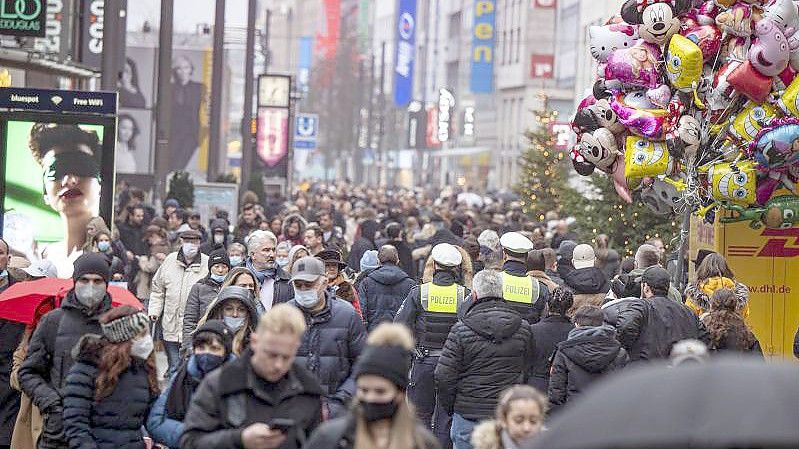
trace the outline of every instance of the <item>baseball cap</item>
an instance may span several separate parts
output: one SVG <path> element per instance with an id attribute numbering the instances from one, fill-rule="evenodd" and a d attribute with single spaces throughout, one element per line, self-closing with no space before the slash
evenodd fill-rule
<path id="1" fill-rule="evenodd" d="M 668 290 L 671 282 L 670 276 L 667 270 L 659 266 L 653 266 L 646 269 L 641 276 L 641 284 L 647 284 L 651 289 Z"/>
<path id="2" fill-rule="evenodd" d="M 34 261 L 30 266 L 29 266 L 21 270 L 33 277 L 38 278 L 46 277 L 47 278 L 53 278 L 57 277 L 57 270 L 54 264 L 49 260 L 45 260 Z"/>
<path id="3" fill-rule="evenodd" d="M 462 263 L 463 257 L 456 247 L 447 243 L 441 243 L 432 248 L 431 256 L 436 263 L 442 266 L 453 267 L 460 265 Z"/>
<path id="4" fill-rule="evenodd" d="M 325 275 L 325 266 L 321 259 L 311 256 L 306 256 L 296 261 L 292 268 L 291 279 L 292 282 L 297 280 L 309 282 L 315 282 L 320 277 Z"/>
<path id="5" fill-rule="evenodd" d="M 584 244 L 580 244 L 575 247 L 573 253 L 572 261 L 575 269 L 589 268 L 595 266 L 595 258 L 596 260 L 594 249 L 590 245 Z"/>

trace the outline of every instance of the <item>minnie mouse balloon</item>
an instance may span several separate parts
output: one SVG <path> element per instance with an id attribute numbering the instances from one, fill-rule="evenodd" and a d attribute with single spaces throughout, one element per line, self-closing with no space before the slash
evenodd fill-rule
<path id="1" fill-rule="evenodd" d="M 678 16 L 688 11 L 693 5 L 693 0 L 646 1 L 632 0 L 626 0 L 621 9 L 621 15 L 625 22 L 635 25 L 640 25 L 639 34 L 645 41 L 662 47 L 668 42 L 670 38 L 680 30 L 681 23 Z"/>

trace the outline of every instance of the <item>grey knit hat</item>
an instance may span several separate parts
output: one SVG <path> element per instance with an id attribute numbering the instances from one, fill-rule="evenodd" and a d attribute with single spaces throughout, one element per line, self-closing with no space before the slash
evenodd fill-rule
<path id="1" fill-rule="evenodd" d="M 130 340 L 137 336 L 140 332 L 147 328 L 149 324 L 149 317 L 143 312 L 136 312 L 134 314 L 123 316 L 106 323 L 101 323 L 101 329 L 104 336 L 112 343 L 119 343 Z"/>

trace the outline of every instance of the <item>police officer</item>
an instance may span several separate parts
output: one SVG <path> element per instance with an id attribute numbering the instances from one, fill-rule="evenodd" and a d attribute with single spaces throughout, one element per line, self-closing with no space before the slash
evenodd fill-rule
<path id="1" fill-rule="evenodd" d="M 395 317 L 395 322 L 406 324 L 415 335 L 417 343 L 408 392 L 408 397 L 416 407 L 419 418 L 424 423 L 431 426 L 442 447 L 446 448 L 450 446 L 449 435 L 451 418 L 437 403 L 435 395 L 435 384 L 434 373 L 440 354 L 451 328 L 457 321 L 459 307 L 468 301 L 470 293 L 469 289 L 461 285 L 458 272 L 463 260 L 461 253 L 454 245 L 442 243 L 433 247 L 431 254 L 435 267 L 432 281 L 412 288 Z"/>
<path id="2" fill-rule="evenodd" d="M 521 233 L 515 232 L 507 232 L 499 239 L 504 253 L 503 275 L 503 297 L 510 307 L 518 312 L 531 324 L 538 322 L 542 315 L 550 293 L 546 285 L 527 274 L 526 260 L 528 254 L 533 248 L 533 243 Z"/>

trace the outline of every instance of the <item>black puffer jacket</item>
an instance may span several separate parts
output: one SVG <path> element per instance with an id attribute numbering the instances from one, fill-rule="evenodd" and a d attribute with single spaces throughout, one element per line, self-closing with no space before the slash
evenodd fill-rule
<path id="1" fill-rule="evenodd" d="M 566 285 L 573 290 L 575 294 L 586 294 L 607 293 L 610 289 L 610 285 L 603 271 L 595 267 L 576 269 L 570 272 L 563 278 Z"/>
<path id="2" fill-rule="evenodd" d="M 100 334 L 99 315 L 110 309 L 112 300 L 108 294 L 95 311 L 89 311 L 76 300 L 73 290 L 68 293 L 60 307 L 44 315 L 32 335 L 27 355 L 21 366 L 18 374 L 22 390 L 32 399 L 34 404 L 42 413 L 44 422 L 43 431 L 38 444 L 38 449 L 59 448 L 65 446 L 62 421 L 62 392 L 68 372 L 73 364 L 72 349 L 84 334 Z"/>
<path id="3" fill-rule="evenodd" d="M 467 311 L 462 320 L 453 326 L 437 364 L 435 378 L 439 402 L 448 413 L 454 412 L 469 420 L 479 421 L 493 416 L 499 394 L 506 388 L 512 385 L 526 382 L 533 351 L 533 339 L 529 324 L 517 313 L 507 307 L 506 302 L 498 298 L 484 298 L 473 304 Z"/>
<path id="4" fill-rule="evenodd" d="M 10 376 L 12 369 L 13 354 L 19 345 L 25 330 L 25 324 L 0 319 L 0 446 L 10 445 L 15 422 L 20 405 L 20 393 L 10 387 Z M 17 282 L 9 274 L 7 288 Z M 5 289 L 0 288 L 0 293 Z"/>
<path id="5" fill-rule="evenodd" d="M 548 389 L 550 402 L 553 408 L 564 404 L 575 397 L 589 385 L 605 373 L 621 368 L 627 364 L 629 357 L 616 338 L 616 330 L 609 326 L 577 328 L 571 331 L 567 340 L 560 343 L 552 365 L 552 372 Z"/>
<path id="6" fill-rule="evenodd" d="M 98 375 L 98 354 L 83 350 L 69 372 L 64 389 L 64 408 L 63 417 L 65 437 L 71 449 L 140 449 L 145 447 L 141 430 L 149 413 L 150 404 L 157 398 L 157 394 L 151 393 L 148 381 L 148 373 L 144 361 L 133 357 L 129 368 L 120 374 L 117 385 L 111 394 L 99 400 L 95 400 L 96 382 Z M 98 338 L 90 336 L 86 338 Z"/>
<path id="7" fill-rule="evenodd" d="M 669 358 L 673 344 L 685 339 L 698 339 L 709 344 L 709 339 L 705 328 L 692 311 L 682 304 L 664 297 L 652 297 L 647 299 L 639 299 L 630 301 L 619 313 L 617 324 L 618 339 L 629 355 L 631 362 Z"/>
<path id="8" fill-rule="evenodd" d="M 565 341 L 568 337 L 569 332 L 574 329 L 574 326 L 568 317 L 560 315 L 550 315 L 542 319 L 537 323 L 531 325 L 531 329 L 535 346 L 533 354 L 531 369 L 531 374 L 528 383 L 542 392 L 547 392 L 550 374 L 550 361 L 556 350 L 558 343 Z"/>
<path id="9" fill-rule="evenodd" d="M 199 321 L 205 314 L 209 305 L 215 301 L 219 292 L 221 285 L 210 278 L 210 274 L 196 283 L 191 287 L 184 312 L 182 331 L 183 336 L 182 347 L 183 351 L 189 351 L 191 347 L 191 337 L 197 327 Z"/>
<path id="10" fill-rule="evenodd" d="M 305 318 L 307 329 L 303 337 L 301 346 L 297 352 L 296 363 L 315 375 L 322 387 L 331 416 L 335 417 L 343 414 L 347 405 L 355 392 L 355 380 L 352 374 L 352 369 L 365 344 L 366 332 L 362 321 L 352 306 L 345 301 L 328 294 L 325 308 L 314 316 L 299 306 Z M 290 304 L 297 306 L 293 299 Z"/>
<path id="11" fill-rule="evenodd" d="M 370 331 L 383 321 L 391 322 L 411 289 L 416 283 L 401 269 L 395 265 L 387 264 L 371 272 L 358 288 L 358 294 L 361 304 L 361 309 L 369 331 Z"/>

